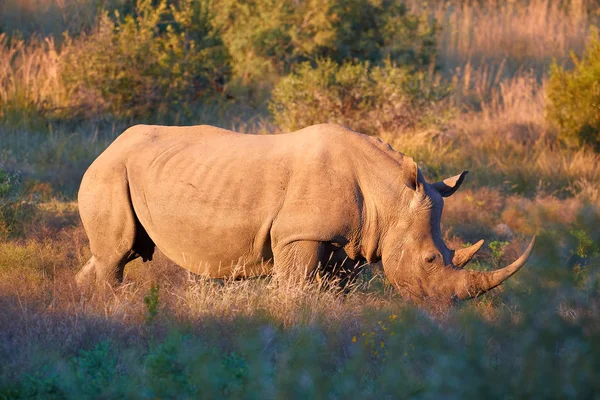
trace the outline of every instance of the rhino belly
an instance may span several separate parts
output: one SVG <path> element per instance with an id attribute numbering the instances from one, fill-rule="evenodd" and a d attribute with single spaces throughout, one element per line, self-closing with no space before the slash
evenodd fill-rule
<path id="1" fill-rule="evenodd" d="M 174 199 L 146 203 L 133 201 L 134 210 L 140 222 L 156 245 L 166 256 L 179 265 L 195 273 L 209 276 L 213 278 L 234 277 L 245 277 L 263 275 L 270 271 L 272 255 L 270 232 L 273 219 L 265 212 L 258 213 L 248 209 L 232 207 L 214 207 L 202 201 L 187 202 L 176 195 Z"/>

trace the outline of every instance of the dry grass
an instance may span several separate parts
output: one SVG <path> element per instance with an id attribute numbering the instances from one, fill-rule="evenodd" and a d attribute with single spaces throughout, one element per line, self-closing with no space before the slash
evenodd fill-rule
<path id="1" fill-rule="evenodd" d="M 24 239 L 14 239 L 0 243 L 0 292 L 5 301 L 15 301 L 22 306 L 59 311 L 77 316 L 86 314 L 134 325 L 143 324 L 146 311 L 143 301 L 152 284 L 160 283 L 161 308 L 165 308 L 165 317 L 182 321 L 197 322 L 212 316 L 228 319 L 266 315 L 286 327 L 316 324 L 335 326 L 360 319 L 370 309 L 384 308 L 400 309 L 410 305 L 402 301 L 375 266 L 357 281 L 348 295 L 342 295 L 335 286 L 324 286 L 321 280 L 308 281 L 293 275 L 240 280 L 215 280 L 191 274 L 174 264 L 158 251 L 154 261 L 146 264 L 137 259 L 126 267 L 124 284 L 115 289 L 80 291 L 74 283 L 74 275 L 90 256 L 87 239 L 74 213 L 76 204 L 53 202 L 38 205 L 44 216 L 28 227 Z M 490 249 L 484 247 L 479 258 L 480 262 L 506 264 L 518 255 L 524 238 L 533 234 L 557 233 L 557 228 L 566 231 L 593 224 L 600 219 L 600 207 L 577 198 L 560 199 L 552 196 L 541 196 L 531 199 L 485 187 L 477 189 L 465 188 L 446 201 L 443 218 L 444 234 L 450 246 L 456 248 L 465 242 L 473 242 L 481 238 L 515 242 L 496 260 L 491 259 Z M 569 245 L 557 242 L 556 246 Z"/>
<path id="2" fill-rule="evenodd" d="M 435 17 L 442 27 L 439 46 L 439 61 L 448 68 L 461 67 L 468 63 L 484 64 L 489 63 L 496 64 L 507 62 L 513 74 L 517 68 L 534 68 L 543 72 L 554 58 L 562 62 L 567 62 L 571 51 L 579 53 L 584 49 L 586 39 L 589 33 L 590 25 L 598 22 L 597 3 L 593 0 L 578 0 L 484 1 L 456 0 L 455 1 L 409 2 L 413 9 L 426 12 Z"/>
<path id="3" fill-rule="evenodd" d="M 327 289 L 318 281 L 307 281 L 293 276 L 274 278 L 270 277 L 245 280 L 215 280 L 191 274 L 174 264 L 158 251 L 154 261 L 145 264 L 138 260 L 127 265 L 124 284 L 117 288 L 106 288 L 98 292 L 94 287 L 82 292 L 74 284 L 74 274 L 90 256 L 84 232 L 81 227 L 56 230 L 46 226 L 47 236 L 19 241 L 10 241 L 0 244 L 0 292 L 5 299 L 13 298 L 20 304 L 36 307 L 55 309 L 68 313 L 94 315 L 124 323 L 143 324 L 146 311 L 143 300 L 153 283 L 160 284 L 161 306 L 170 317 L 180 320 L 198 321 L 211 316 L 226 319 L 267 315 L 286 326 L 319 322 L 336 326 L 346 320 L 355 320 L 369 307 L 376 308 L 391 301 L 401 302 L 390 287 L 382 286 L 378 293 L 368 293 L 375 285 L 381 285 L 381 277 L 372 278 L 376 283 L 364 282 L 355 286 L 351 295 L 344 297 L 335 286 Z"/>
<path id="4" fill-rule="evenodd" d="M 27 42 L 17 39 L 9 40 L 5 34 L 0 34 L 0 97 L 0 117 L 8 124 L 20 125 L 38 114 L 47 113 L 59 107 L 64 107 L 67 103 L 68 91 L 62 80 L 61 73 L 61 61 L 52 37 L 41 40 L 35 39 Z"/>
<path id="5" fill-rule="evenodd" d="M 415 158 L 429 179 L 434 180 L 453 174 L 462 168 L 471 171 L 467 180 L 476 186 L 501 187 L 503 191 L 523 194 L 530 196 L 537 194 L 548 194 L 564 197 L 586 192 L 586 197 L 593 201 L 599 197 L 596 189 L 600 184 L 600 156 L 591 150 L 583 148 L 566 148 L 557 141 L 555 129 L 545 120 L 544 110 L 545 100 L 543 83 L 539 83 L 531 74 L 518 75 L 510 79 L 501 79 L 495 87 L 486 86 L 487 76 L 483 74 L 467 83 L 462 78 L 456 77 L 458 88 L 457 105 L 465 106 L 465 110 L 457 115 L 444 132 L 435 130 L 411 132 L 383 132 L 379 135 L 398 150 Z M 478 108 L 469 107 L 465 98 L 477 97 Z"/>

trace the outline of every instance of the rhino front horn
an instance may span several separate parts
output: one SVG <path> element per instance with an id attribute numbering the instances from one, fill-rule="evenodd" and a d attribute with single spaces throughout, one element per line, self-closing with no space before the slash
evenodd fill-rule
<path id="1" fill-rule="evenodd" d="M 473 257 L 480 249 L 484 243 L 484 240 L 481 240 L 476 243 L 468 247 L 452 251 L 452 259 L 453 265 L 459 268 L 463 268 Z"/>
<path id="2" fill-rule="evenodd" d="M 508 266 L 498 270 L 486 272 L 482 272 L 463 270 L 459 271 L 460 275 L 457 286 L 456 295 L 460 300 L 464 300 L 478 296 L 498 286 L 503 282 L 514 274 L 525 264 L 532 252 L 534 247 L 536 237 L 534 236 L 524 253 L 514 262 Z"/>

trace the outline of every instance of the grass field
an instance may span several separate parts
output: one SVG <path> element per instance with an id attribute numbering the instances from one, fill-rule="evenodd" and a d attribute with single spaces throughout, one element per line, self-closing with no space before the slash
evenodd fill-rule
<path id="1" fill-rule="evenodd" d="M 124 285 L 102 291 L 80 291 L 73 277 L 91 254 L 77 211 L 76 192 L 86 167 L 128 126 L 136 122 L 209 123 L 253 134 L 276 134 L 282 131 L 267 110 L 272 88 L 295 69 L 274 63 L 265 82 L 245 82 L 232 65 L 223 85 L 220 78 L 199 88 L 218 87 L 207 99 L 196 103 L 192 95 L 173 96 L 174 85 L 167 88 L 169 103 L 135 103 L 136 107 L 164 110 L 160 116 L 117 114 L 114 105 L 131 98 L 112 96 L 137 87 L 152 98 L 163 89 L 141 72 L 114 86 L 112 94 L 103 94 L 66 78 L 69 53 L 97 51 L 81 37 L 99 37 L 93 28 L 104 8 L 126 14 L 134 8 L 129 2 L 100 2 L 94 7 L 77 0 L 0 1 L 0 106 L 0 399 L 7 398 L 432 398 L 597 398 L 600 392 L 600 155 L 592 147 L 565 143 L 560 130 L 548 117 L 547 90 L 551 62 L 573 68 L 570 52 L 580 57 L 600 17 L 598 1 L 407 1 L 411 13 L 436 22 L 434 61 L 421 67 L 430 80 L 451 86 L 450 94 L 435 104 L 446 111 L 442 120 L 419 122 L 409 129 L 395 129 L 374 120 L 375 134 L 417 161 L 429 182 L 467 170 L 471 171 L 460 191 L 446 201 L 441 228 L 450 249 L 485 238 L 486 245 L 469 268 L 485 270 L 507 265 L 519 255 L 532 235 L 538 234 L 537 246 L 526 267 L 502 286 L 476 299 L 449 307 L 410 304 L 395 292 L 376 264 L 360 275 L 349 294 L 305 280 L 268 277 L 248 280 L 212 280 L 188 274 L 159 253 L 152 263 L 134 262 L 127 266 Z M 234 64 L 247 44 L 223 27 L 224 44 Z M 184 84 L 195 81 L 162 61 L 155 64 Z M 264 54 L 296 61 L 296 53 L 274 47 Z M 96 79 L 113 84 L 105 70 L 96 70 Z M 269 63 L 257 49 L 251 65 Z M 136 52 L 125 46 L 123 60 L 134 60 Z M 139 65 L 114 63 L 125 70 L 139 72 Z M 322 109 L 319 115 L 326 123 L 335 110 Z M 88 115 L 90 99 L 104 102 Z M 391 101 L 380 116 L 401 106 Z M 74 43 L 70 44 L 59 34 L 67 29 Z M 221 68 L 203 65 L 198 74 Z M 268 13 L 271 22 L 286 18 Z M 321 32 L 325 49 L 329 36 Z"/>

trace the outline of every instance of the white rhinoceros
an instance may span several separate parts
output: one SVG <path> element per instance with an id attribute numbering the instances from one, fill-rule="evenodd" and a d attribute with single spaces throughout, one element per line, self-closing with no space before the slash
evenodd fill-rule
<path id="1" fill-rule="evenodd" d="M 192 272 L 216 278 L 233 276 L 248 277 L 273 272 L 311 275 L 317 268 L 336 263 L 351 269 L 362 262 L 382 262 L 386 276 L 402 293 L 414 298 L 468 299 L 496 287 L 522 267 L 532 251 L 534 239 L 520 258 L 508 267 L 490 272 L 478 272 L 462 269 L 484 242 L 456 251 L 448 249 L 439 230 L 444 198 L 457 191 L 467 172 L 434 184 L 426 183 L 414 161 L 377 139 L 354 132 L 340 125 L 314 125 L 293 133 L 265 136 L 241 134 L 210 126 L 171 127 L 135 125 L 118 137 L 93 163 L 84 175 L 78 197 L 80 213 L 93 255 L 76 277 L 80 285 L 91 281 L 117 283 L 123 278 L 124 265 L 136 258 L 151 259 L 155 246 L 176 263 Z"/>

